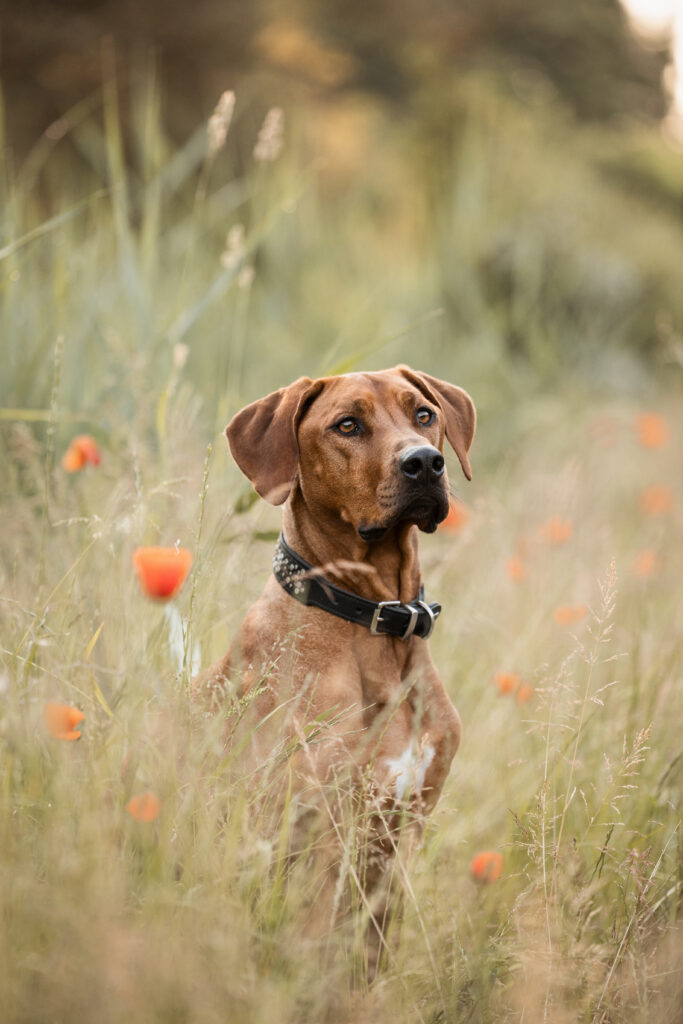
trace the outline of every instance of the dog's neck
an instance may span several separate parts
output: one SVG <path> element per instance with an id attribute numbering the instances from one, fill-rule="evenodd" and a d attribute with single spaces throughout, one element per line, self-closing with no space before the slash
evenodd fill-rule
<path id="1" fill-rule="evenodd" d="M 296 486 L 283 508 L 283 534 L 289 546 L 313 566 L 320 569 L 332 583 L 375 601 L 398 600 L 408 602 L 415 598 L 422 586 L 418 557 L 418 531 L 416 526 L 404 522 L 389 529 L 381 539 L 370 543 L 364 542 L 354 527 L 336 515 L 323 513 L 309 509 L 300 490 Z"/>

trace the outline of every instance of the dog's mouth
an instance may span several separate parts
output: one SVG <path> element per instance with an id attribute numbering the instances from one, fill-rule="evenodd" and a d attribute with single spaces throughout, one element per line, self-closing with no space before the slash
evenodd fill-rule
<path id="1" fill-rule="evenodd" d="M 385 526 L 368 526 L 362 525 L 358 527 L 358 532 L 362 540 L 368 543 L 381 539 L 385 534 L 389 528 L 389 525 Z"/>
<path id="2" fill-rule="evenodd" d="M 415 495 L 404 504 L 390 521 L 382 525 L 362 525 L 358 527 L 358 533 L 363 540 L 368 543 L 381 539 L 390 528 L 401 523 L 410 523 L 416 525 L 422 532 L 433 533 L 448 514 L 449 506 L 447 495 L 430 493 Z"/>
<path id="3" fill-rule="evenodd" d="M 442 493 L 418 495 L 406 504 L 401 512 L 398 521 L 415 523 L 422 532 L 433 533 L 439 524 L 446 518 L 449 508 L 447 496 Z"/>

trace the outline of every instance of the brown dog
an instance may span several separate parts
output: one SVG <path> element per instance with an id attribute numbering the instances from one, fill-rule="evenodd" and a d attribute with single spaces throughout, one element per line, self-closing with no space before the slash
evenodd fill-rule
<path id="1" fill-rule="evenodd" d="M 462 389 L 400 365 L 391 370 L 311 380 L 305 377 L 241 410 L 225 429 L 232 454 L 259 494 L 273 504 L 284 504 L 283 539 L 275 557 L 275 573 L 246 617 L 229 653 L 196 680 L 196 691 L 242 699 L 253 694 L 247 759 L 251 765 L 288 765 L 287 780 L 301 817 L 304 809 L 323 806 L 333 819 L 331 789 L 338 794 L 340 777 L 372 807 L 372 835 L 361 878 L 358 869 L 350 868 L 381 943 L 386 904 L 386 877 L 401 826 L 414 825 L 436 804 L 460 741 L 461 723 L 431 660 L 425 640 L 441 608 L 423 601 L 417 546 L 418 529 L 432 533 L 448 513 L 448 484 L 443 455 L 444 438 L 453 446 L 467 479 L 471 479 L 468 453 L 476 427 L 473 402 Z M 331 846 L 324 869 L 333 881 L 316 896 L 318 930 L 327 930 L 338 909 L 338 888 L 329 865 L 340 857 Z"/>

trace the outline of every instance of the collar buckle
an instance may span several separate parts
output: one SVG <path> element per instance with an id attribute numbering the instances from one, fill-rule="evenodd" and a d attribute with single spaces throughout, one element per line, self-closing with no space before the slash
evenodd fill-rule
<path id="1" fill-rule="evenodd" d="M 400 606 L 402 602 L 396 600 L 388 601 L 378 602 L 374 612 L 370 626 L 370 632 L 374 635 L 381 635 L 378 631 L 378 627 L 383 620 L 381 614 L 383 608 L 391 606 Z"/>
<path id="2" fill-rule="evenodd" d="M 397 638 L 403 641 L 407 641 L 414 632 L 417 625 L 420 612 L 416 605 L 420 605 L 427 608 L 431 620 L 429 630 L 427 636 L 431 633 L 434 623 L 434 616 L 430 608 L 425 602 L 417 600 L 406 604 L 398 600 L 379 602 L 374 612 L 370 628 L 372 635 L 386 635 L 379 633 L 378 627 L 382 622 L 382 609 L 390 606 L 406 608 L 410 613 L 410 617 L 404 633 Z"/>

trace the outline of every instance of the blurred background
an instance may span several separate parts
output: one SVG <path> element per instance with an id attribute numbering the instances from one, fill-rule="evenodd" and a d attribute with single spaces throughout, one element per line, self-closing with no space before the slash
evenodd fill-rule
<path id="1" fill-rule="evenodd" d="M 188 343 L 193 353 L 187 365 L 211 418 L 225 415 L 236 402 L 289 379 L 303 366 L 310 373 L 406 360 L 455 376 L 478 393 L 485 409 L 557 383 L 630 391 L 681 364 L 683 164 L 676 56 L 681 14 L 675 0 L 582 0 L 569 6 L 557 0 L 372 0 L 368 3 L 206 0 L 135 3 L 107 0 L 29 0 L 4 6 L 0 41 L 5 196 L 0 245 L 12 244 L 59 211 L 82 202 L 79 212 L 41 242 L 43 255 L 67 233 L 83 256 L 83 269 L 63 268 L 70 286 L 59 301 L 85 288 L 89 296 L 81 334 L 66 346 L 65 359 L 82 360 L 84 341 L 99 338 L 88 400 L 105 412 L 108 398 L 94 380 L 120 376 L 121 348 L 147 353 L 151 375 L 168 372 L 171 344 Z M 38 323 L 14 358 L 36 357 L 30 372 L 5 376 L 3 400 L 9 406 L 45 406 L 50 385 Z M 234 90 L 236 101 L 226 144 L 208 156 L 205 123 L 225 90 Z M 273 106 L 284 112 L 274 158 L 259 159 L 255 146 L 265 114 Z M 121 275 L 113 277 L 92 229 L 110 215 Z M 216 279 L 231 227 L 236 255 L 222 282 Z M 8 274 L 21 274 L 27 248 L 20 248 Z M 53 291 L 35 306 L 44 326 Z M 7 312 L 5 340 L 18 326 Z M 22 302 L 21 335 L 30 315 Z M 240 288 L 230 282 L 247 265 Z"/>
<path id="2" fill-rule="evenodd" d="M 102 46 L 108 41 L 124 67 L 145 64 L 152 54 L 159 62 L 169 118 L 177 134 L 194 127 L 229 81 L 245 95 L 276 90 L 285 103 L 319 103 L 352 96 L 369 104 L 380 99 L 396 105 L 390 113 L 415 117 L 430 104 L 434 120 L 447 118 L 460 80 L 475 69 L 488 69 L 501 90 L 530 105 L 559 104 L 583 121 L 603 122 L 625 117 L 651 122 L 664 116 L 674 89 L 672 71 L 665 87 L 662 72 L 675 62 L 677 0 L 580 0 L 570 12 L 560 2 L 435 0 L 420 4 L 406 0 L 373 0 L 369 3 L 260 0 L 246 6 L 233 0 L 199 0 L 190 7 L 176 0 L 165 3 L 100 0 L 28 0 L 20 4 L 6 4 L 3 16 L 3 74 L 11 136 L 31 142 L 55 119 L 103 83 Z"/>

